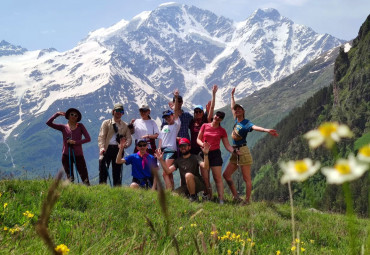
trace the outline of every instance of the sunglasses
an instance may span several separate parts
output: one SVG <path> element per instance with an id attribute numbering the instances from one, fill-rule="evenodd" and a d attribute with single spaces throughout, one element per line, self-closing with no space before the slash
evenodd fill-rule
<path id="1" fill-rule="evenodd" d="M 145 147 L 148 145 L 145 143 L 141 143 L 137 144 L 137 147 Z"/>
<path id="2" fill-rule="evenodd" d="M 218 114 L 215 115 L 222 120 L 223 120 L 223 116 L 222 116 Z"/>
<path id="3" fill-rule="evenodd" d="M 138 111 L 143 112 L 148 112 L 150 110 L 146 109 L 141 109 Z"/>
<path id="4" fill-rule="evenodd" d="M 181 148 L 184 148 L 190 145 L 186 144 L 182 144 L 178 146 Z"/>
<path id="5" fill-rule="evenodd" d="M 78 114 L 72 113 L 70 113 L 70 116 L 74 117 L 78 117 Z"/>
<path id="6" fill-rule="evenodd" d="M 119 113 L 124 114 L 124 111 L 122 110 L 115 110 L 115 112 Z"/>
<path id="7" fill-rule="evenodd" d="M 196 114 L 204 112 L 200 110 L 195 110 L 194 113 Z"/>

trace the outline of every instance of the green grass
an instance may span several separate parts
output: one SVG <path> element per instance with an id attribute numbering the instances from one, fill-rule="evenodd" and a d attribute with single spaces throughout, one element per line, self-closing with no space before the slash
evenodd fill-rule
<path id="1" fill-rule="evenodd" d="M 228 249 L 234 253 L 239 249 L 245 254 L 276 254 L 277 249 L 283 254 L 291 254 L 292 241 L 289 205 L 264 202 L 257 202 L 247 206 L 241 206 L 228 203 L 222 206 L 212 202 L 191 203 L 186 199 L 166 192 L 169 228 L 169 234 L 166 233 L 166 222 L 159 203 L 157 192 L 130 189 L 126 187 L 110 188 L 107 184 L 89 187 L 73 184 L 60 189 L 61 194 L 52 211 L 48 227 L 55 244 L 66 244 L 70 250 L 70 254 L 177 254 L 175 240 L 181 254 L 221 254 L 227 254 Z M 48 250 L 35 231 L 35 226 L 40 215 L 41 207 L 52 181 L 42 180 L 24 181 L 16 180 L 2 180 L 0 186 L 0 254 L 49 254 Z M 306 208 L 295 207 L 296 227 L 300 236 L 300 246 L 305 248 L 304 254 L 349 254 L 349 239 L 345 215 L 316 212 Z M 365 243 L 367 226 L 369 223 L 367 219 L 356 219 L 355 229 L 356 233 L 356 246 L 360 255 L 360 246 Z M 211 235 L 212 225 L 216 227 L 218 236 L 224 240 L 217 240 Z M 32 218 L 28 218 L 22 214 L 27 210 L 36 215 Z M 11 234 L 9 230 L 18 224 L 20 231 Z M 147 223 L 146 217 L 150 220 L 152 227 Z M 241 238 L 246 244 L 243 249 Z M 230 230 L 229 238 L 225 237 Z M 5 232 L 4 227 L 10 228 Z M 4 202 L 8 204 L 4 209 Z"/>

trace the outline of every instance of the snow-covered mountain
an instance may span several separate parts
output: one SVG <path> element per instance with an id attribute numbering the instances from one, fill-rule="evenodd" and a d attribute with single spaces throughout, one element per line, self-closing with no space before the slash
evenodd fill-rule
<path id="1" fill-rule="evenodd" d="M 140 104 L 148 103 L 152 109 L 152 117 L 157 118 L 165 108 L 174 88 L 178 88 L 184 97 L 187 107 L 197 104 L 204 104 L 211 98 L 210 91 L 213 84 L 219 84 L 219 89 L 216 107 L 220 107 L 228 103 L 231 88 L 237 86 L 237 98 L 242 98 L 292 73 L 324 52 L 342 43 L 342 41 L 329 35 L 318 34 L 308 27 L 296 24 L 287 18 L 283 17 L 274 9 L 259 9 L 244 21 L 238 23 L 208 11 L 192 6 L 169 3 L 160 6 L 155 10 L 139 14 L 130 21 L 123 20 L 108 28 L 103 28 L 92 32 L 74 48 L 65 52 L 59 52 L 54 49 L 28 51 L 18 46 L 13 46 L 3 40 L 0 44 L 0 138 L 3 142 L 0 146 L 0 168 L 12 167 L 21 168 L 18 162 L 22 162 L 22 167 L 35 168 L 45 165 L 59 166 L 60 148 L 54 148 L 60 134 L 45 127 L 44 123 L 55 111 L 75 107 L 81 109 L 83 116 L 82 122 L 87 125 L 93 140 L 86 147 L 88 161 L 94 161 L 97 157 L 96 137 L 102 120 L 109 117 L 111 107 L 116 102 L 123 102 L 126 110 L 125 121 L 138 117 L 137 111 Z M 25 145 L 35 147 L 25 153 Z M 46 158 L 50 158 L 53 163 L 46 163 Z"/>

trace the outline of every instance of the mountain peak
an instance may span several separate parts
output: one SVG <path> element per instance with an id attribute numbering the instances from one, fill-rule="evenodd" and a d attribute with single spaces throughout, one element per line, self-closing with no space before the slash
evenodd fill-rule
<path id="1" fill-rule="evenodd" d="M 27 51 L 27 49 L 23 48 L 20 46 L 16 46 L 4 40 L 3 39 L 0 43 L 0 56 L 18 55 L 20 55 Z"/>
<path id="2" fill-rule="evenodd" d="M 281 19 L 281 15 L 280 14 L 276 9 L 270 8 L 264 8 L 262 9 L 258 9 L 252 13 L 254 14 L 251 15 L 251 19 L 256 19 L 260 20 L 269 19 L 276 21 Z"/>

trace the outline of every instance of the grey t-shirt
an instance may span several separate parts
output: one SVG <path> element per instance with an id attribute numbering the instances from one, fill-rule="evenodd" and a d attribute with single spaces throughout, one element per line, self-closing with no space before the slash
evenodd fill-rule
<path id="1" fill-rule="evenodd" d="M 173 164 L 176 168 L 180 170 L 181 183 L 184 184 L 186 183 L 185 178 L 185 174 L 187 173 L 191 173 L 195 176 L 199 177 L 202 182 L 203 182 L 203 180 L 199 172 L 199 164 L 203 161 L 201 157 L 197 155 L 191 154 L 189 158 L 183 158 L 182 156 L 176 159 Z"/>

